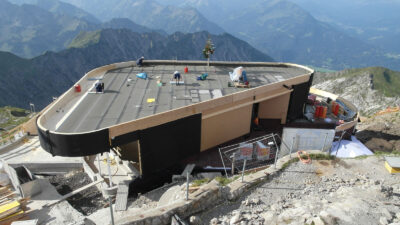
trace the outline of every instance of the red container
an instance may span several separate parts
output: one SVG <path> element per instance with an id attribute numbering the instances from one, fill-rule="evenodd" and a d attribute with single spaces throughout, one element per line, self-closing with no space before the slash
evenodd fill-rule
<path id="1" fill-rule="evenodd" d="M 78 84 L 74 86 L 75 88 L 75 92 L 81 92 L 81 88 L 80 84 Z"/>
<path id="2" fill-rule="evenodd" d="M 188 73 L 188 67 L 185 67 L 184 69 L 184 73 Z"/>
<path id="3" fill-rule="evenodd" d="M 335 106 L 334 113 L 336 116 L 338 115 L 340 106 L 338 105 L 340 104 L 336 104 Z"/>

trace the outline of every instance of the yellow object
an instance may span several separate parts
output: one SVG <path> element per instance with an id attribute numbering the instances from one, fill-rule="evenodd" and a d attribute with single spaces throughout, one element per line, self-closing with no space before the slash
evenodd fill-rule
<path id="1" fill-rule="evenodd" d="M 147 101 L 147 103 L 150 103 L 155 102 L 155 98 L 148 98 Z"/>
<path id="2" fill-rule="evenodd" d="M 8 211 L 16 207 L 19 207 L 20 205 L 21 204 L 17 201 L 16 201 L 0 206 L 0 214 Z"/>
<path id="3" fill-rule="evenodd" d="M 389 165 L 387 161 L 386 160 L 385 165 L 386 169 L 390 172 L 388 173 L 400 173 L 400 168 L 394 168 Z"/>
<path id="4" fill-rule="evenodd" d="M 2 221 L 5 221 L 12 218 L 13 217 L 23 214 L 24 214 L 24 211 L 21 210 L 21 211 L 15 213 L 4 218 L 0 219 L 0 223 Z"/>

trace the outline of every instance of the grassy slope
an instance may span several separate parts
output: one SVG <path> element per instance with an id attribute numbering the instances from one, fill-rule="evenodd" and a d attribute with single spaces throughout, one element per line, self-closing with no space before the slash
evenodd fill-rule
<path id="1" fill-rule="evenodd" d="M 25 109 L 18 108 L 14 107 L 7 106 L 3 107 L 0 107 L 0 128 L 7 130 L 9 130 L 29 120 L 29 112 Z M 0 133 L 2 133 L 1 130 Z"/>
<path id="2" fill-rule="evenodd" d="M 73 39 L 73 40 L 68 47 L 69 48 L 84 48 L 89 46 L 90 45 L 99 43 L 101 32 L 99 29 L 98 31 L 86 32 L 84 31 L 79 33 L 76 38 Z"/>

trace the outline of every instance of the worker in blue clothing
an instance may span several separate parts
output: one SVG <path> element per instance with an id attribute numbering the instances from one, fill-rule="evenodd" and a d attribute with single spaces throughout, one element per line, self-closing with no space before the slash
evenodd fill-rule
<path id="1" fill-rule="evenodd" d="M 136 64 L 136 65 L 140 67 L 144 65 L 143 64 L 144 56 L 140 57 L 142 58 L 137 59 Z"/>
<path id="2" fill-rule="evenodd" d="M 175 71 L 174 74 L 174 78 L 176 82 L 176 85 L 180 85 L 179 84 L 181 77 L 180 73 L 177 71 Z"/>

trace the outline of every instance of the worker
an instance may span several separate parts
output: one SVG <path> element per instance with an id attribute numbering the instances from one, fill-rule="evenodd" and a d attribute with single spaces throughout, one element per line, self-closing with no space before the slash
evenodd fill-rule
<path id="1" fill-rule="evenodd" d="M 179 84 L 181 77 L 180 73 L 177 71 L 175 71 L 174 74 L 174 78 L 176 82 L 176 85 L 180 85 Z"/>
<path id="2" fill-rule="evenodd" d="M 140 57 L 142 58 L 137 59 L 136 64 L 137 66 L 142 67 L 144 58 L 144 56 Z"/>

